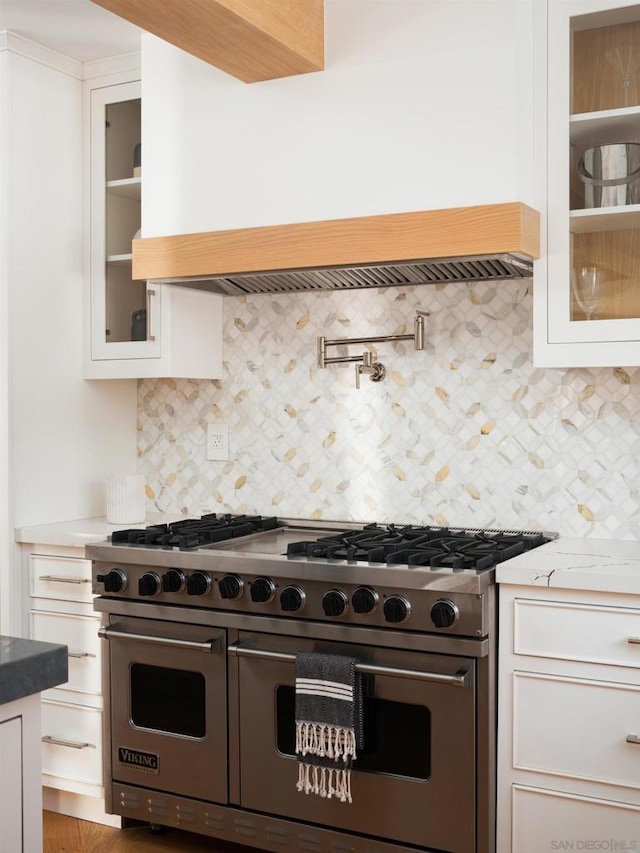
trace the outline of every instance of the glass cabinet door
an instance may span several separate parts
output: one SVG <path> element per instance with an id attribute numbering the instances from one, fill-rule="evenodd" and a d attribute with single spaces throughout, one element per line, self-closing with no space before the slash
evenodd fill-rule
<path id="1" fill-rule="evenodd" d="M 576 322 L 640 317 L 640 152 L 640 6 L 630 9 L 638 19 L 619 23 L 601 23 L 601 15 L 573 17 L 571 103 L 571 319 Z"/>
<path id="2" fill-rule="evenodd" d="M 141 220 L 142 167 L 140 83 L 132 82 L 93 90 L 91 97 L 91 301 L 92 359 L 157 357 L 160 350 L 154 330 L 158 327 L 157 289 L 148 286 L 147 282 L 132 280 L 132 240 L 139 235 Z"/>
<path id="3" fill-rule="evenodd" d="M 606 0 L 551 0 L 548 7 L 548 83 L 549 193 L 548 254 L 549 272 L 547 313 L 550 343 L 575 342 L 637 341 L 640 337 L 640 128 L 640 4 L 622 5 Z"/>

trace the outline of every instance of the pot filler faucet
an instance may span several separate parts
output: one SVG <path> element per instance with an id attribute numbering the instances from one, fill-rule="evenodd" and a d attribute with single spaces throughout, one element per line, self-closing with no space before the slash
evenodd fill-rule
<path id="1" fill-rule="evenodd" d="M 424 350 L 424 318 L 430 316 L 429 312 L 417 310 L 414 320 L 414 333 L 412 334 L 349 338 L 328 339 L 320 335 L 317 340 L 317 362 L 319 368 L 324 368 L 330 364 L 347 363 L 355 363 L 355 388 L 360 389 L 360 379 L 362 375 L 368 376 L 371 382 L 379 382 L 385 378 L 386 369 L 382 363 L 373 360 L 375 355 L 369 350 L 364 350 L 362 355 L 326 357 L 328 347 L 356 344 L 370 344 L 408 340 L 413 341 L 415 351 Z"/>

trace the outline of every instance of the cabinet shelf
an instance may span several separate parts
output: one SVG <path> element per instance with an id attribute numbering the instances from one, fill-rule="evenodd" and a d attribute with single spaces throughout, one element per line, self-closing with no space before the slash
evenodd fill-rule
<path id="1" fill-rule="evenodd" d="M 573 114 L 570 118 L 570 137 L 572 145 L 587 147 L 598 144 L 635 141 L 640 135 L 640 106 L 631 107 L 577 114 Z"/>
<path id="2" fill-rule="evenodd" d="M 572 234 L 623 230 L 632 229 L 640 229 L 640 205 L 627 205 L 625 206 L 571 210 L 570 215 L 570 230 Z"/>
<path id="3" fill-rule="evenodd" d="M 141 200 L 141 177 L 133 177 L 130 178 L 114 180 L 106 182 L 106 188 L 108 193 L 114 195 L 138 201 Z"/>
<path id="4" fill-rule="evenodd" d="M 132 259 L 132 253 L 125 253 L 121 254 L 116 254 L 107 256 L 106 261 L 109 264 L 116 266 L 123 266 L 131 265 Z"/>

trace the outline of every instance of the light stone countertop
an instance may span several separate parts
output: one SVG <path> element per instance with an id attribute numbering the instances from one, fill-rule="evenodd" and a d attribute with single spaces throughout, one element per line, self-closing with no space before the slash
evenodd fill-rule
<path id="1" fill-rule="evenodd" d="M 15 542 L 55 546 L 78 547 L 83 548 L 86 544 L 104 541 L 115 530 L 142 528 L 149 525 L 159 523 L 166 523 L 186 517 L 178 514 L 148 513 L 144 522 L 139 524 L 112 524 L 107 522 L 105 517 L 98 517 L 26 526 L 14 529 Z"/>
<path id="2" fill-rule="evenodd" d="M 633 594 L 640 594 L 640 542 L 634 541 L 560 537 L 560 538 L 497 565 L 496 570 L 497 583 Z"/>

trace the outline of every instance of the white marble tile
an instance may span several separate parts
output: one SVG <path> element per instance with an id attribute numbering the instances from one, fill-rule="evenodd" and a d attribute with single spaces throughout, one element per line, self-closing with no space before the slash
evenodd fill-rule
<path id="1" fill-rule="evenodd" d="M 139 471 L 145 475 L 149 494 L 148 509 L 165 512 L 248 511 L 286 516 L 389 521 L 412 521 L 551 530 L 570 536 L 634 539 L 640 535 L 640 369 L 542 370 L 531 365 L 531 282 L 516 282 L 450 285 L 228 298 L 224 302 L 224 377 L 221 381 L 143 380 L 138 391 Z M 426 351 L 416 352 L 405 342 L 377 345 L 378 358 L 387 366 L 387 379 L 376 385 L 365 379 L 359 392 L 354 387 L 354 366 L 316 368 L 316 339 L 404 333 L 411 330 L 415 308 L 428 310 Z M 219 421 L 229 423 L 230 462 L 205 460 L 206 423 Z"/>

